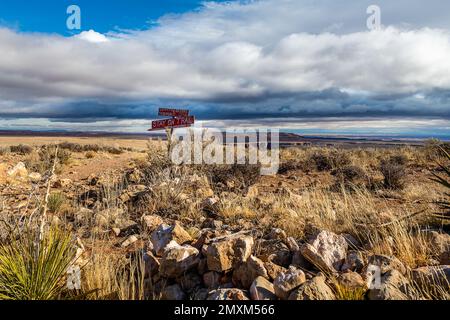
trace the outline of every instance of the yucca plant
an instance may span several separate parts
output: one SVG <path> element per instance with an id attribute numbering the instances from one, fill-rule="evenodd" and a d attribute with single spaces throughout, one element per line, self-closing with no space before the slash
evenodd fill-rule
<path id="1" fill-rule="evenodd" d="M 439 166 L 445 176 L 445 177 L 441 176 L 436 173 L 432 172 L 433 176 L 432 180 L 440 184 L 450 190 L 450 167 L 442 164 L 438 163 Z M 442 208 L 442 213 L 437 214 L 438 217 L 447 221 L 450 221 L 450 195 L 449 191 L 444 193 L 448 200 L 442 200 L 436 203 Z M 450 161 L 450 155 L 444 148 L 440 146 L 439 148 L 442 153 L 447 160 Z"/>
<path id="2" fill-rule="evenodd" d="M 52 226 L 40 239 L 38 231 L 30 230 L 26 231 L 17 239 L 13 239 L 7 244 L 0 246 L 0 299 L 7 300 L 51 300 L 60 298 L 65 286 L 64 279 L 67 270 L 74 260 L 76 253 L 75 245 L 73 246 L 71 235 L 66 232 Z"/>

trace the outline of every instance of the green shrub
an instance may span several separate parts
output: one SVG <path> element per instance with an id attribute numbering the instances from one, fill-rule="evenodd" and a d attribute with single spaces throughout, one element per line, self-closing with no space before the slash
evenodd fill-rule
<path id="1" fill-rule="evenodd" d="M 49 195 L 48 202 L 48 208 L 51 212 L 56 213 L 58 213 L 62 208 L 66 202 L 66 197 L 61 193 L 53 193 Z"/>
<path id="2" fill-rule="evenodd" d="M 52 169 L 55 157 L 56 150 L 56 146 L 52 145 L 48 145 L 40 148 L 38 152 L 37 157 L 32 154 L 25 162 L 28 169 L 44 174 Z M 56 170 L 57 173 L 61 171 L 62 167 L 70 162 L 71 154 L 68 150 L 58 148 L 57 158 L 58 158 Z"/>

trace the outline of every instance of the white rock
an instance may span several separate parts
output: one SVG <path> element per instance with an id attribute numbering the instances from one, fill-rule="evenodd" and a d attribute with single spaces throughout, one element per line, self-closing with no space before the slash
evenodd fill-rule
<path id="1" fill-rule="evenodd" d="M 345 238 L 328 231 L 321 231 L 316 237 L 306 244 L 301 247 L 301 251 L 302 255 L 319 269 L 325 272 L 335 272 L 339 271 L 347 255 L 348 244 Z"/>

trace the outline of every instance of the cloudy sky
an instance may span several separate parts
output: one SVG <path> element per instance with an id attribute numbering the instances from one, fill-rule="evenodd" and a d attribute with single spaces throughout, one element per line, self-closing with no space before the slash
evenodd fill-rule
<path id="1" fill-rule="evenodd" d="M 195 0 L 140 0 L 114 1 L 19 0 L 0 2 L 0 129 L 144 131 L 156 116 L 158 107 L 189 107 L 204 126 L 268 126 L 305 133 L 380 134 L 396 134 L 430 136 L 450 136 L 450 3 L 439 0 L 369 0 L 348 1 L 326 0 L 271 0 L 202 2 Z M 75 3 L 81 8 L 81 30 L 68 30 L 66 8 Z M 373 4 L 380 6 L 382 27 L 377 30 L 368 30 L 366 9 Z"/>

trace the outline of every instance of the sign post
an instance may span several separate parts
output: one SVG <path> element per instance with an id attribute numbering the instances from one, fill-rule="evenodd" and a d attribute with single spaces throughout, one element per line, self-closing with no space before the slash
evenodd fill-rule
<path id="1" fill-rule="evenodd" d="M 189 115 L 189 110 L 176 109 L 164 108 L 160 108 L 158 114 L 160 116 L 172 117 L 164 119 L 152 121 L 152 127 L 148 131 L 166 130 L 168 145 L 168 154 L 170 157 L 171 149 L 171 143 L 173 131 L 176 127 L 177 128 L 189 127 L 195 123 L 195 117 Z"/>

